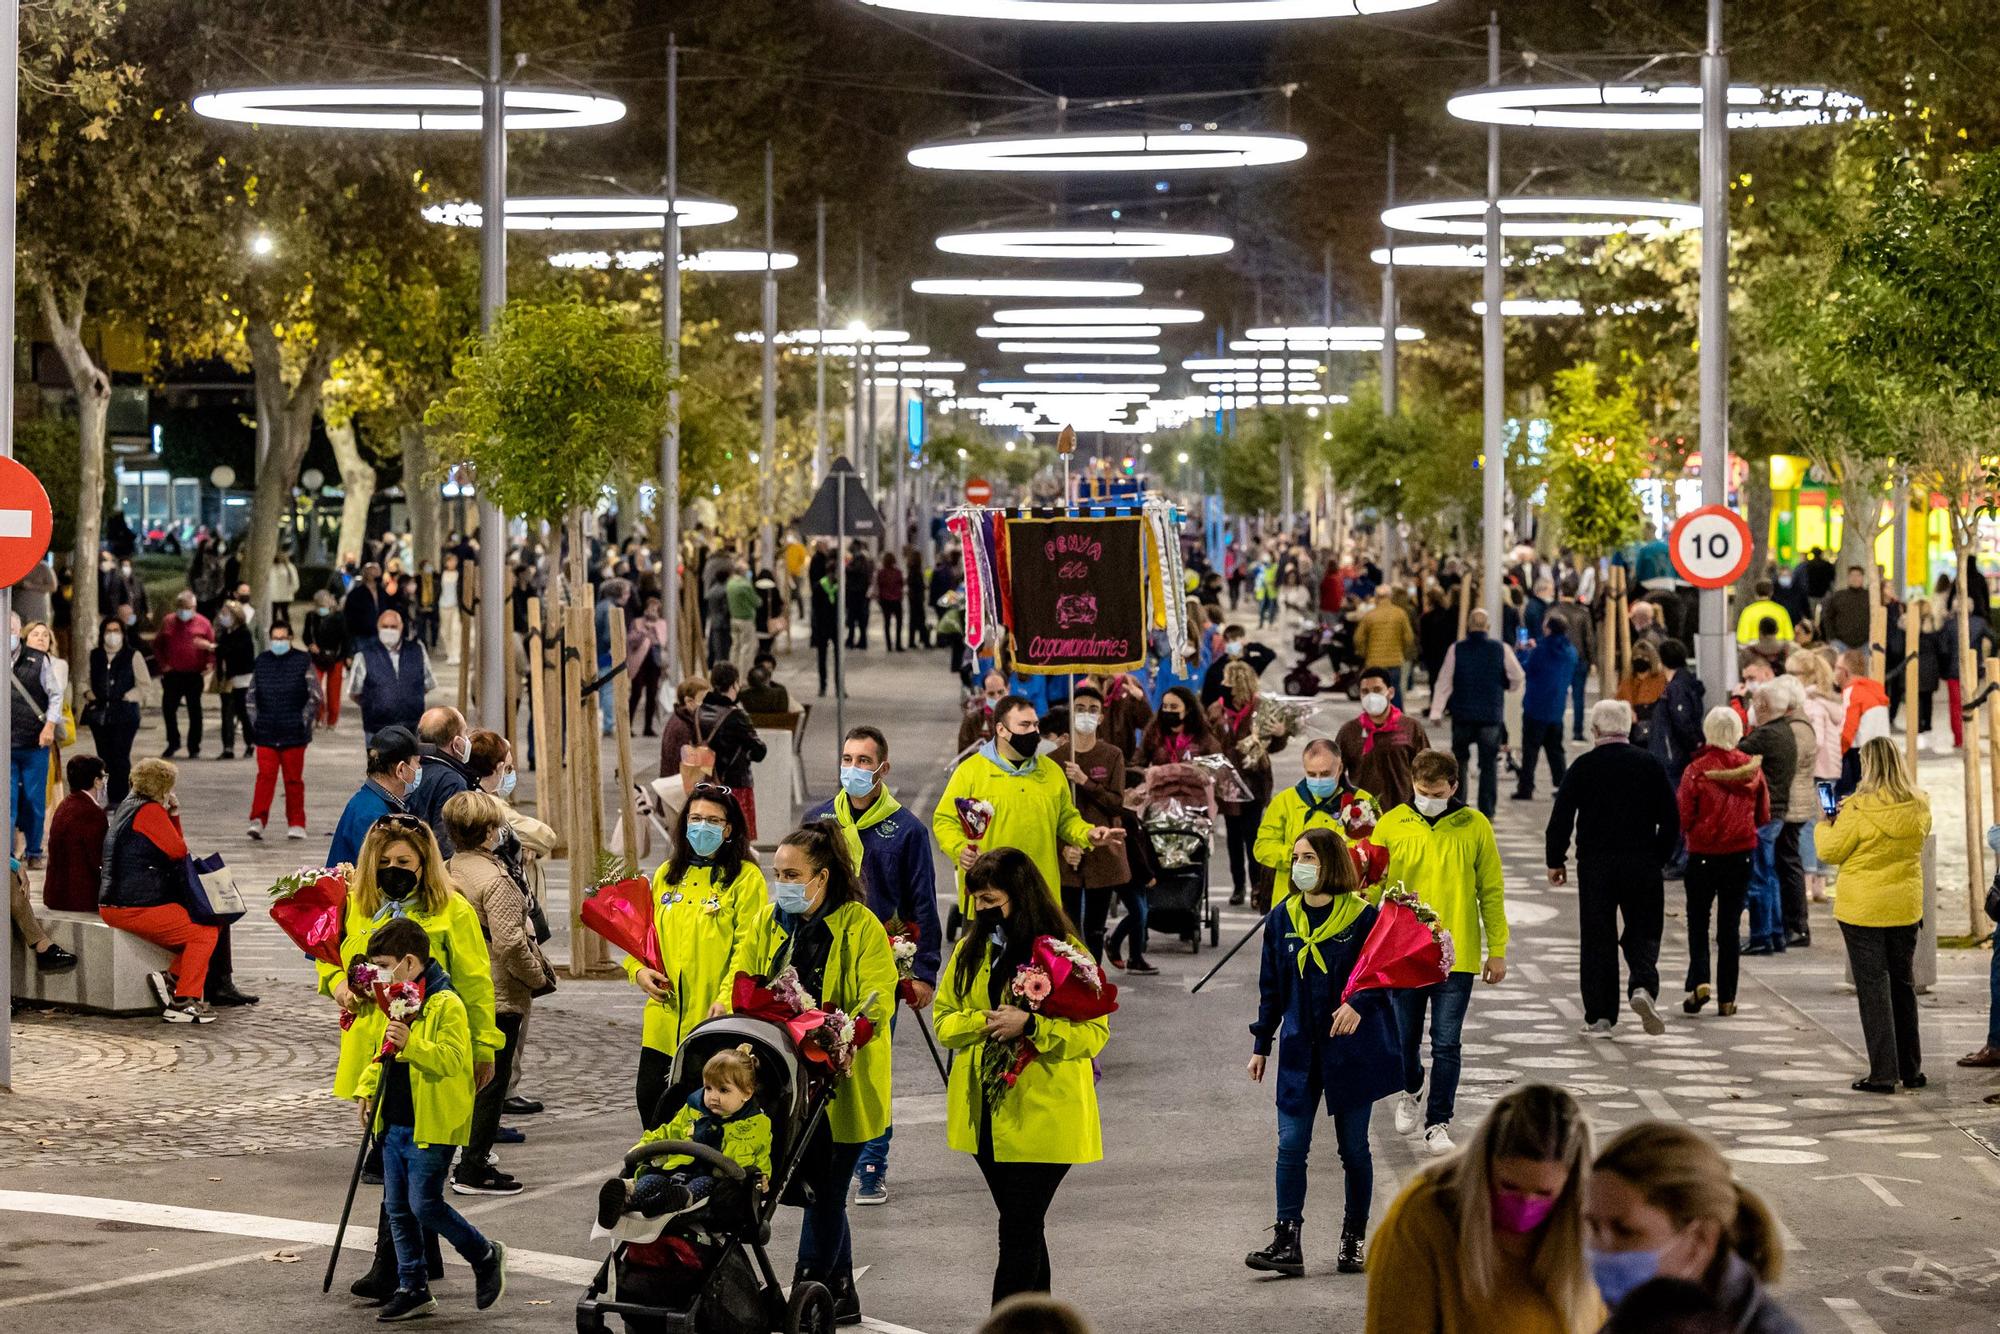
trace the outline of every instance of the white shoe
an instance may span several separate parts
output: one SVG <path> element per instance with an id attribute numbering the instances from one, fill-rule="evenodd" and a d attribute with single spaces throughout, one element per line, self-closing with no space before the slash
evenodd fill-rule
<path id="1" fill-rule="evenodd" d="M 1651 993 L 1642 990 L 1632 993 L 1629 999 L 1631 1009 L 1640 1019 L 1645 1032 L 1650 1035 L 1658 1036 L 1665 1033 L 1666 1025 L 1657 1008 L 1656 999 Z"/>
<path id="2" fill-rule="evenodd" d="M 1406 1135 L 1413 1134 L 1420 1128 L 1422 1107 L 1419 1094 L 1406 1093 L 1397 1096 L 1394 1119 L 1396 1133 Z"/>
<path id="3" fill-rule="evenodd" d="M 247 834 L 250 839 L 261 841 L 266 827 L 264 821 L 252 821 L 248 825 Z"/>
<path id="4" fill-rule="evenodd" d="M 1451 1153 L 1455 1147 L 1448 1133 L 1448 1125 L 1442 1123 L 1426 1128 L 1424 1135 L 1424 1144 L 1427 1152 L 1434 1156 L 1441 1156 Z"/>
<path id="5" fill-rule="evenodd" d="M 1589 1038 L 1607 1038 L 1612 1035 L 1614 1028 L 1614 1021 L 1600 1019 L 1581 1026 L 1579 1030 L 1580 1035 Z"/>
<path id="6" fill-rule="evenodd" d="M 287 839 L 298 840 L 304 840 L 308 835 L 307 829 L 303 826 L 293 825 L 288 828 L 287 835 Z"/>

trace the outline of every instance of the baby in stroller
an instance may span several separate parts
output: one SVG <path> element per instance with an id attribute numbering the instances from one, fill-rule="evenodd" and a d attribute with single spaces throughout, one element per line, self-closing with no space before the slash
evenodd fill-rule
<path id="1" fill-rule="evenodd" d="M 702 1084 L 671 1120 L 642 1136 L 641 1145 L 669 1140 L 687 1140 L 714 1148 L 745 1169 L 758 1171 L 760 1183 L 768 1182 L 772 1171 L 772 1131 L 770 1119 L 757 1105 L 757 1064 L 750 1044 L 716 1051 L 703 1065 Z M 683 1213 L 706 1201 L 717 1184 L 712 1170 L 687 1155 L 676 1155 L 642 1165 L 636 1176 L 611 1178 L 600 1187 L 597 1223 L 606 1230 L 614 1228 L 621 1216 L 632 1212 L 650 1220 Z"/>

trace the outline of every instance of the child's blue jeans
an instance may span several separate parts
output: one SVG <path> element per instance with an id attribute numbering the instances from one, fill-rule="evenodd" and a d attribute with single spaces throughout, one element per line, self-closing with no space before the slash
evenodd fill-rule
<path id="1" fill-rule="evenodd" d="M 443 1191 L 455 1149 L 450 1145 L 416 1146 L 409 1126 L 388 1126 L 383 1133 L 384 1205 L 395 1245 L 399 1288 L 421 1292 L 429 1287 L 422 1232 L 426 1228 L 439 1234 L 470 1264 L 484 1263 L 492 1249 L 484 1236 L 444 1201 Z"/>

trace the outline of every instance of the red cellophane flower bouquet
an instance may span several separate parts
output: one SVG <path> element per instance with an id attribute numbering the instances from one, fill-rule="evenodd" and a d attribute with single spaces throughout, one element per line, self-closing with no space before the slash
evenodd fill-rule
<path id="1" fill-rule="evenodd" d="M 583 924 L 614 946 L 655 971 L 663 970 L 651 889 L 646 879 L 634 877 L 600 884 L 586 891 L 580 912 Z"/>
<path id="2" fill-rule="evenodd" d="M 340 948 L 343 932 L 347 886 L 354 867 L 345 863 L 336 866 L 302 868 L 280 877 L 267 891 L 270 898 L 269 915 L 297 947 L 311 958 L 335 968 L 342 967 Z"/>
<path id="3" fill-rule="evenodd" d="M 955 799 L 955 809 L 963 833 L 975 853 L 980 851 L 980 844 L 989 829 L 995 813 L 991 803 L 982 799 L 960 797 Z"/>
<path id="4" fill-rule="evenodd" d="M 916 924 L 905 924 L 899 916 L 893 916 L 885 924 L 898 974 L 898 995 L 905 1004 L 916 1010 L 912 989 L 915 979 L 914 963 L 920 937 L 920 929 Z"/>
<path id="5" fill-rule="evenodd" d="M 1377 921 L 1363 945 L 1342 997 L 1344 1003 L 1361 991 L 1392 988 L 1405 989 L 1435 985 L 1448 977 L 1456 958 L 1452 938 L 1435 912 L 1399 883 L 1383 893 Z"/>
<path id="6" fill-rule="evenodd" d="M 425 987 L 422 978 L 405 981 L 393 981 L 380 984 L 376 992 L 377 1000 L 390 1020 L 413 1025 L 421 1014 L 425 998 Z M 386 1040 L 377 1057 L 378 1061 L 388 1061 L 395 1053 Z"/>
<path id="7" fill-rule="evenodd" d="M 791 946 L 789 940 L 772 964 L 769 975 L 761 977 L 738 971 L 732 987 L 732 1011 L 785 1027 L 807 1059 L 826 1065 L 837 1078 L 850 1074 L 856 1053 L 872 1039 L 876 1028 L 871 1020 L 823 1005 L 807 991 L 791 961 Z M 875 1003 L 873 994 L 860 1006 L 864 1011 Z"/>
<path id="8" fill-rule="evenodd" d="M 1008 984 L 1003 1001 L 1052 1020 L 1083 1021 L 1104 1017 L 1118 1010 L 1117 990 L 1088 953 L 1068 941 L 1045 935 L 1033 942 L 1028 963 L 1020 966 Z M 979 1073 L 988 1108 L 997 1108 L 1040 1052 L 1026 1035 L 1009 1042 L 988 1038 L 979 1051 Z"/>

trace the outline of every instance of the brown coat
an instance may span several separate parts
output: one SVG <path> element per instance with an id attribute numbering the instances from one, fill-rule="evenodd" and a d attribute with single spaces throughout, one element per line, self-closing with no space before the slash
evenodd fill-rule
<path id="1" fill-rule="evenodd" d="M 526 913 L 527 899 L 495 856 L 484 849 L 458 849 L 446 866 L 455 887 L 477 910 L 488 941 L 496 1013 L 528 1014 L 533 992 L 552 980 L 552 971 L 535 941 Z"/>
<path id="2" fill-rule="evenodd" d="M 1088 775 L 1090 782 L 1074 785 L 1074 800 L 1080 814 L 1094 825 L 1119 826 L 1125 787 L 1125 758 L 1120 748 L 1101 739 L 1079 759 L 1074 756 L 1072 744 L 1065 741 L 1050 756 L 1060 766 L 1074 761 Z M 1123 844 L 1108 843 L 1086 851 L 1079 866 L 1073 869 L 1064 861 L 1060 878 L 1064 886 L 1096 889 L 1126 885 L 1133 877 Z"/>

